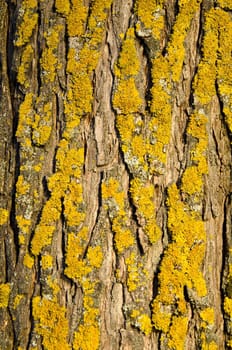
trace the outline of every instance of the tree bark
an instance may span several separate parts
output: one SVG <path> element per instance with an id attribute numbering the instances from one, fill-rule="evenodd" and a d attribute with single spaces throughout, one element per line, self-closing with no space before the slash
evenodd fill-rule
<path id="1" fill-rule="evenodd" d="M 136 350 L 225 349 L 232 348 L 232 282 L 231 187 L 232 77 L 231 61 L 232 43 L 232 0 L 169 0 L 62 0 L 0 0 L 0 70 L 1 82 L 0 105 L 0 323 L 0 349 L 75 349 Z"/>

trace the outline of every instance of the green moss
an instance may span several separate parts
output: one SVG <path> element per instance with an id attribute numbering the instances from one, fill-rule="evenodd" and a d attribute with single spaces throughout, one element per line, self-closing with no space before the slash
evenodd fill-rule
<path id="1" fill-rule="evenodd" d="M 6 308 L 8 305 L 10 293 L 11 290 L 10 285 L 9 283 L 1 283 L 0 286 L 0 308 Z"/>

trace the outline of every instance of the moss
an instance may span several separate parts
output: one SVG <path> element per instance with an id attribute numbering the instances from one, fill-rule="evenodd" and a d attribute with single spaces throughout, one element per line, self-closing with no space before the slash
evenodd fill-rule
<path id="1" fill-rule="evenodd" d="M 34 319 L 35 325 L 35 330 L 42 338 L 42 343 L 45 349 L 54 350 L 60 348 L 67 350 L 71 348 L 68 342 L 68 331 L 69 329 L 68 320 L 66 317 L 66 309 L 62 306 L 60 306 L 57 302 L 41 298 L 38 296 L 33 298 L 32 307 L 32 314 Z"/>
<path id="2" fill-rule="evenodd" d="M 6 308 L 8 305 L 10 293 L 11 290 L 10 285 L 9 283 L 1 283 L 0 286 L 0 308 Z"/>
<path id="3" fill-rule="evenodd" d="M 28 253 L 26 253 L 24 257 L 23 262 L 24 266 L 25 266 L 30 269 L 34 266 L 34 258 Z"/>
<path id="4" fill-rule="evenodd" d="M 0 226 L 5 224 L 6 223 L 7 223 L 9 215 L 9 213 L 7 209 L 1 208 L 0 209 Z"/>
<path id="5" fill-rule="evenodd" d="M 22 17 L 22 21 L 18 27 L 18 29 L 16 33 L 16 37 L 17 39 L 15 43 L 16 46 L 22 46 L 27 43 L 28 43 L 31 37 L 33 32 L 37 25 L 38 19 L 38 14 L 36 13 L 37 9 L 37 1 L 35 0 L 23 0 L 21 8 Z"/>

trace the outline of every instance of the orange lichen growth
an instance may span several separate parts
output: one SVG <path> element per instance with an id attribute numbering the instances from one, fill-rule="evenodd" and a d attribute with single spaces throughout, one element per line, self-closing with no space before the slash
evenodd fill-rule
<path id="1" fill-rule="evenodd" d="M 10 285 L 9 283 L 1 283 L 0 286 L 0 309 L 2 308 L 6 308 L 8 305 L 10 293 L 11 290 Z"/>
<path id="2" fill-rule="evenodd" d="M 68 320 L 66 317 L 66 311 L 65 307 L 61 306 L 57 302 L 43 298 L 38 296 L 33 298 L 32 307 L 32 312 L 35 324 L 35 330 L 42 338 L 42 343 L 45 349 L 54 350 L 60 348 L 65 350 L 72 349 L 68 343 L 68 333 L 69 329 Z"/>
<path id="3" fill-rule="evenodd" d="M 18 29 L 16 35 L 17 39 L 15 43 L 16 46 L 22 46 L 27 43 L 28 43 L 32 35 L 34 29 L 36 28 L 38 20 L 38 14 L 36 13 L 38 4 L 37 0 L 23 0 L 21 7 L 22 19 L 22 21 L 18 27 Z"/>
<path id="4" fill-rule="evenodd" d="M 9 213 L 7 209 L 1 208 L 0 209 L 0 226 L 5 224 L 6 223 L 7 223 L 9 215 Z"/>

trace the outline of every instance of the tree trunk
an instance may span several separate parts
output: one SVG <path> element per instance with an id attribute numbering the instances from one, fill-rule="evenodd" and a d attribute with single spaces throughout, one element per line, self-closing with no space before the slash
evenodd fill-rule
<path id="1" fill-rule="evenodd" d="M 196 349 L 211 350 L 232 348 L 232 255 L 230 190 L 232 113 L 232 69 L 231 65 L 232 37 L 231 0 L 127 0 L 0 0 L 0 69 L 1 78 L 0 111 L 0 241 L 0 349 L 75 349 L 87 350 Z"/>

